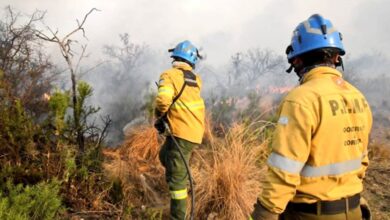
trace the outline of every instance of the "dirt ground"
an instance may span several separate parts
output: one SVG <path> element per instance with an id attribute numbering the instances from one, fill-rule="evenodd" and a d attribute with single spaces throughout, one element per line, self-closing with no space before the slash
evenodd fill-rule
<path id="1" fill-rule="evenodd" d="M 370 163 L 366 175 L 363 195 L 368 201 L 373 213 L 373 220 L 390 220 L 390 147 L 386 145 L 386 142 L 381 144 L 372 144 L 371 149 Z"/>

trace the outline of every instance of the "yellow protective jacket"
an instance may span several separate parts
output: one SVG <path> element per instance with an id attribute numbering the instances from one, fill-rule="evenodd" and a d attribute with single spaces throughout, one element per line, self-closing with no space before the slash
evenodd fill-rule
<path id="1" fill-rule="evenodd" d="M 331 201 L 354 195 L 361 192 L 363 188 L 362 181 L 368 164 L 367 149 L 372 122 L 372 114 L 369 106 L 364 96 L 355 87 L 343 80 L 340 72 L 333 68 L 327 67 L 316 67 L 304 75 L 302 84 L 291 91 L 282 101 L 279 111 L 279 117 L 272 143 L 272 151 L 268 159 L 268 169 L 262 192 L 259 198 L 262 205 L 274 213 L 282 213 L 289 201 L 297 203 L 313 203 L 319 201 Z"/>
<path id="2" fill-rule="evenodd" d="M 183 62 L 176 62 L 173 63 L 173 68 L 167 70 L 162 73 L 159 80 L 158 93 L 156 99 L 156 110 L 162 113 L 168 112 L 167 116 L 173 135 L 191 142 L 201 144 L 204 132 L 205 106 L 204 101 L 200 95 L 202 84 L 200 77 L 196 74 L 196 80 L 197 86 L 192 86 L 186 85 L 179 99 L 171 106 L 173 100 L 179 93 L 184 83 L 184 77 L 182 69 L 192 71 L 191 66 Z"/>

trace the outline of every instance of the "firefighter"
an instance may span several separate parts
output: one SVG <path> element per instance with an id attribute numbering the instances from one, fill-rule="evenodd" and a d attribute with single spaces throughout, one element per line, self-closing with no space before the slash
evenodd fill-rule
<path id="1" fill-rule="evenodd" d="M 165 71 L 160 75 L 158 86 L 158 93 L 155 102 L 156 106 L 155 111 L 155 115 L 158 119 L 155 124 L 160 133 L 164 133 L 164 127 L 162 126 L 162 120 L 167 120 L 172 134 L 179 144 L 187 164 L 188 164 L 191 153 L 194 148 L 201 143 L 204 132 L 205 104 L 200 94 L 202 85 L 200 77 L 192 71 L 199 57 L 201 58 L 196 47 L 190 41 L 185 41 L 180 43 L 173 49 L 168 50 L 172 52 L 171 59 L 173 57 L 172 68 Z M 186 171 L 185 165 L 175 144 L 171 135 L 169 134 L 161 148 L 159 156 L 161 163 L 165 167 L 166 177 L 171 196 L 170 211 L 170 219 L 185 219 L 186 214 L 187 184 L 188 175 Z"/>
<path id="2" fill-rule="evenodd" d="M 287 220 L 296 219 L 306 220 L 339 219 L 346 219 L 350 220 L 361 219 L 369 219 L 369 212 L 366 205 L 360 202 L 363 188 L 363 180 L 368 165 L 367 148 L 372 122 L 372 114 L 365 98 L 360 91 L 342 78 L 342 73 L 335 68 L 342 65 L 341 56 L 345 54 L 341 33 L 337 31 L 330 21 L 316 13 L 298 25 L 294 31 L 291 42 L 286 51 L 288 61 L 291 65 L 287 72 L 294 70 L 300 80 L 300 85 L 291 91 L 282 101 L 279 110 L 279 116 L 272 144 L 272 151 L 268 158 L 268 169 L 261 193 L 250 218 L 255 219 L 283 219 Z"/>

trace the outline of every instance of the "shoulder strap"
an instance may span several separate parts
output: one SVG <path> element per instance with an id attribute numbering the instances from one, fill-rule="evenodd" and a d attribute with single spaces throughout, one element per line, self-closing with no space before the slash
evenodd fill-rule
<path id="1" fill-rule="evenodd" d="M 184 90 L 187 85 L 190 86 L 197 86 L 196 77 L 196 75 L 190 71 L 188 70 L 180 69 L 183 73 L 184 82 L 183 85 L 180 90 L 177 96 L 175 97 L 174 98 L 167 112 L 166 111 L 164 115 L 165 117 L 172 106 L 173 106 L 175 102 L 179 99 L 182 94 Z"/>
<path id="2" fill-rule="evenodd" d="M 184 79 L 185 83 L 189 86 L 194 87 L 198 87 L 197 80 L 196 81 L 196 76 L 192 71 L 186 70 L 181 70 L 183 71 Z"/>
<path id="3" fill-rule="evenodd" d="M 182 87 L 178 94 L 173 100 L 171 106 L 177 101 L 183 92 L 185 87 L 188 86 L 195 87 L 193 86 L 198 86 L 196 79 L 196 75 L 191 71 L 182 69 L 180 69 L 183 73 L 184 78 L 184 82 Z"/>
<path id="4" fill-rule="evenodd" d="M 179 98 L 183 92 L 187 84 L 184 80 L 183 87 L 182 85 L 181 89 L 176 97 L 175 96 L 169 108 L 170 110 L 170 108 Z"/>

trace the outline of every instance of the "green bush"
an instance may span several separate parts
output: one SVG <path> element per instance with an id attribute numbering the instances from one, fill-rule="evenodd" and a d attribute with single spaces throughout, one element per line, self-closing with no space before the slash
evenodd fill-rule
<path id="1" fill-rule="evenodd" d="M 58 181 L 42 182 L 32 186 L 23 186 L 22 184 L 14 185 L 11 181 L 7 181 L 5 188 L 0 193 L 0 219 L 9 220 L 22 220 L 26 219 L 37 220 L 53 219 L 62 208 L 61 199 L 59 195 L 60 184 Z"/>
<path id="2" fill-rule="evenodd" d="M 52 113 L 53 115 L 54 113 L 54 122 L 56 129 L 56 133 L 60 135 L 65 127 L 65 117 L 66 111 L 69 106 L 70 98 L 69 93 L 60 91 L 61 90 L 56 90 L 58 91 L 54 92 L 50 99 L 49 104 L 50 109 Z"/>

